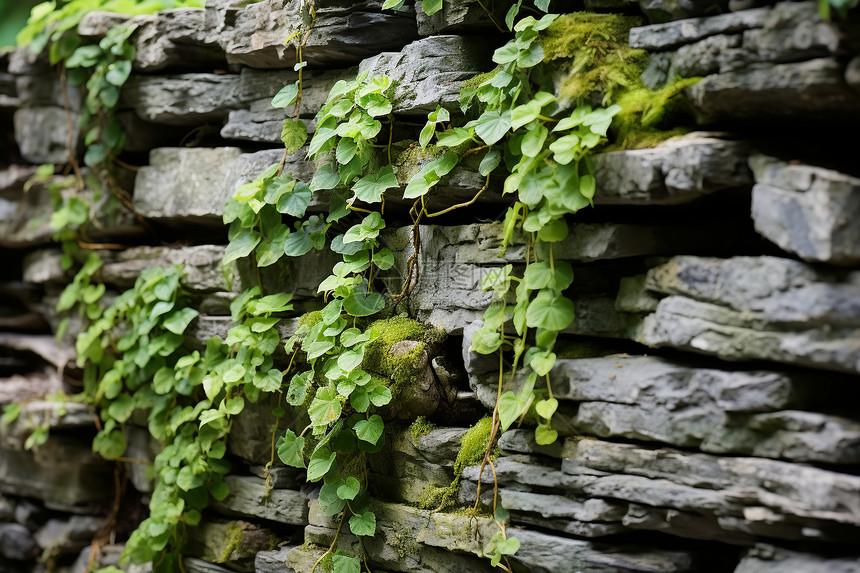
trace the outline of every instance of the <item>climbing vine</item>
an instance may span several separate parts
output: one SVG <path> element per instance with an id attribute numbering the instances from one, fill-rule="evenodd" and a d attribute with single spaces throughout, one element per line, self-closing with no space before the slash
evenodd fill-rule
<path id="1" fill-rule="evenodd" d="M 286 430 L 273 441 L 276 455 L 284 464 L 305 469 L 308 482 L 320 482 L 319 508 L 361 540 L 376 534 L 376 516 L 368 482 L 367 458 L 384 447 L 387 414 L 404 399 L 400 379 L 379 371 L 379 355 L 388 352 L 382 318 L 394 315 L 418 279 L 419 222 L 471 206 L 496 181 L 511 202 L 503 222 L 503 245 L 525 244 L 524 264 L 497 267 L 481 283 L 493 297 L 470 344 L 477 353 L 500 355 L 498 394 L 492 418 L 481 422 L 481 435 L 490 427 L 480 468 L 491 465 L 494 439 L 518 421 L 534 422 L 536 443 L 549 444 L 558 439 L 552 421 L 558 405 L 549 382 L 558 337 L 575 319 L 574 303 L 564 294 L 575 279 L 571 264 L 555 257 L 554 246 L 568 236 L 567 217 L 593 204 L 596 185 L 590 154 L 608 141 L 615 117 L 647 114 L 647 108 L 611 104 L 616 95 L 607 89 L 597 100 L 584 93 L 561 99 L 541 65 L 547 61 L 545 38 L 560 16 L 519 17 L 523 0 L 516 1 L 504 18 L 514 37 L 493 53 L 496 69 L 461 89 L 459 115 L 439 105 L 417 134 L 417 145 L 432 156 L 407 180 L 392 160 L 395 86 L 388 76 L 363 74 L 335 83 L 317 116 L 312 137 L 300 117 L 304 61 L 301 53 L 316 19 L 314 2 L 302 2 L 302 27 L 286 39 L 296 45 L 298 79 L 274 96 L 273 107 L 295 109 L 282 128 L 285 158 L 239 188 L 223 209 L 229 237 L 222 264 L 228 277 L 236 263 L 251 265 L 257 284 L 241 292 L 229 307 L 234 325 L 224 338 L 210 337 L 204 349 L 194 349 L 185 332 L 198 315 L 179 268 L 150 269 L 103 311 L 98 301 L 106 288 L 92 280 L 102 262 L 92 254 L 60 298 L 60 311 L 80 304 L 92 324 L 77 337 L 78 365 L 84 369 L 84 394 L 99 411 L 99 430 L 92 447 L 106 458 L 119 459 L 126 450 L 124 426 L 137 412 L 146 412 L 149 432 L 164 445 L 154 462 L 156 480 L 149 515 L 127 541 L 125 557 L 136 563 L 151 562 L 155 573 L 177 571 L 188 528 L 198 524 L 210 500 L 228 496 L 226 442 L 233 418 L 263 395 L 278 395 L 307 425 Z M 39 9 L 26 36 L 35 44 L 51 41 L 51 61 L 61 64 L 70 84 L 86 86 L 86 106 L 82 119 L 87 149 L 83 159 L 105 188 L 121 198 L 110 173 L 125 140 L 113 113 L 121 88 L 132 70 L 134 26 L 115 27 L 97 44 L 83 45 L 70 16 Z M 318 288 L 325 304 L 321 310 L 303 315 L 295 331 L 282 342 L 277 326 L 293 310 L 291 294 L 265 294 L 260 269 L 323 249 L 341 256 Z M 384 243 L 386 201 L 402 187 L 413 224 L 413 251 L 400 293 L 384 292 L 380 275 L 395 266 L 395 255 Z M 485 182 L 471 200 L 434 213 L 425 202 L 447 174 L 472 155 Z M 57 192 L 55 219 L 70 262 L 91 208 L 79 195 Z M 506 531 L 507 514 L 494 495 L 492 515 L 500 530 L 483 548 L 492 565 L 511 570 L 502 560 L 516 553 L 520 543 Z M 285 168 L 286 158 L 306 146 L 317 170 L 309 182 L 297 181 Z M 315 570 L 329 556 L 336 573 L 360 571 L 362 555 L 334 554 L 338 538 L 314 566 Z M 505 377 L 512 379 L 521 368 L 528 372 L 519 392 L 505 391 Z M 442 10 L 442 0 L 425 0 L 421 7 L 428 16 Z M 274 356 L 282 347 L 289 361 L 286 370 L 276 367 Z M 401 9 L 404 0 L 386 0 L 382 8 Z M 83 181 L 72 156 L 73 186 Z M 535 8 L 546 13 L 550 0 L 535 0 Z M 286 415 L 280 405 L 273 414 Z"/>

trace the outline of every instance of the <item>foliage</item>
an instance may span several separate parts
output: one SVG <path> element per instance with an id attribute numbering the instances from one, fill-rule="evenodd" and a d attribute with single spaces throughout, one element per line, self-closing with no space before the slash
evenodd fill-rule
<path id="1" fill-rule="evenodd" d="M 55 58 L 55 51 L 69 51 L 68 46 L 80 41 L 75 29 L 83 16 L 92 11 L 104 11 L 130 15 L 151 14 L 160 10 L 181 7 L 203 7 L 203 2 L 199 0 L 71 0 L 64 3 L 52 0 L 36 5 L 31 11 L 27 24 L 18 34 L 16 39 L 19 46 L 28 46 L 33 52 L 41 52 L 48 44 L 57 45 L 57 49 L 52 47 L 52 62 L 60 61 L 61 57 Z"/>
<path id="2" fill-rule="evenodd" d="M 417 322 L 399 316 L 380 321 L 407 294 L 415 261 L 410 259 L 406 286 L 399 296 L 378 292 L 379 275 L 393 267 L 396 257 L 382 242 L 386 198 L 399 193 L 412 203 L 415 242 L 420 218 L 437 216 L 475 202 L 495 175 L 504 179 L 503 192 L 514 200 L 505 218 L 503 244 L 526 243 L 525 267 L 500 266 L 481 282 L 493 299 L 471 343 L 476 352 L 512 356 L 513 372 L 527 368 L 526 384 L 518 392 L 504 391 L 501 372 L 496 410 L 465 434 L 454 468 L 459 473 L 466 465 L 491 463 L 496 434 L 527 418 L 536 424 L 536 442 L 549 445 L 558 437 L 551 420 L 558 406 L 547 376 L 555 363 L 557 336 L 574 321 L 574 303 L 564 295 L 574 280 L 571 263 L 554 258 L 554 245 L 568 237 L 567 217 L 592 204 L 596 186 L 590 156 L 627 122 L 657 125 L 682 84 L 667 87 L 658 106 L 649 104 L 635 74 L 641 54 L 616 49 L 631 20 L 621 17 L 578 20 L 554 15 L 518 18 L 522 1 L 514 2 L 506 18 L 515 35 L 492 56 L 497 69 L 464 86 L 460 99 L 462 117 L 438 106 L 418 134 L 418 144 L 435 155 L 406 180 L 391 160 L 394 119 L 393 84 L 389 77 L 360 74 L 352 81 L 337 81 L 316 117 L 312 138 L 300 119 L 303 29 L 287 39 L 297 44 L 299 79 L 274 96 L 273 107 L 295 107 L 295 117 L 286 119 L 281 135 L 287 155 L 304 147 L 318 168 L 310 183 L 295 180 L 280 161 L 237 190 L 223 211 L 229 242 L 222 262 L 227 275 L 235 262 L 246 259 L 256 270 L 327 248 L 342 256 L 318 287 L 326 306 L 302 317 L 295 333 L 282 343 L 291 365 L 281 372 L 272 358 L 282 342 L 276 328 L 283 314 L 292 310 L 290 294 L 265 294 L 260 284 L 241 293 L 230 306 L 234 325 L 224 339 L 210 338 L 204 352 L 187 348 L 184 334 L 197 315 L 178 268 L 148 270 L 103 312 L 96 302 L 105 289 L 92 280 L 101 262 L 91 257 L 60 298 L 64 309 L 82 303 L 93 324 L 76 340 L 80 366 L 84 368 L 86 396 L 99 408 L 102 425 L 93 448 L 112 460 L 125 453 L 124 423 L 146 411 L 150 432 L 165 446 L 155 460 L 156 482 L 148 517 L 130 537 L 125 556 L 136 562 L 152 562 L 156 573 L 176 570 L 188 527 L 197 525 L 210 500 L 228 496 L 225 439 L 234 417 L 263 394 L 277 394 L 309 420 L 305 429 L 288 429 L 274 443 L 278 458 L 287 465 L 306 469 L 308 482 L 320 482 L 319 507 L 361 539 L 376 534 L 376 516 L 368 485 L 367 456 L 384 449 L 387 412 L 402 399 L 397 388 L 409 378 L 412 353 L 393 363 L 389 351 L 397 340 L 417 340 L 416 356 L 435 335 Z M 131 28 L 115 28 L 97 45 L 78 45 L 64 18 L 37 14 L 42 29 L 30 35 L 49 34 L 54 62 L 64 61 L 71 81 L 87 82 L 87 165 L 101 171 L 122 147 L 122 135 L 110 117 L 121 87 L 132 68 Z M 436 213 L 427 212 L 424 199 L 461 161 L 473 153 L 487 182 L 471 201 Z M 56 222 L 69 242 L 86 222 L 89 204 L 61 192 L 56 195 Z M 506 511 L 494 501 L 493 513 L 500 531 L 484 548 L 494 566 L 516 551 L 520 543 L 505 532 Z M 559 57 L 575 58 L 574 79 L 560 98 L 553 93 L 547 68 Z M 360 557 L 331 549 L 319 560 L 338 572 L 361 571 Z M 313 27 L 313 2 L 303 5 L 303 26 Z M 423 2 L 427 14 L 441 10 L 441 1 Z M 426 421 L 412 426 L 415 437 L 431 427 Z M 324 191 L 330 197 L 327 211 L 317 203 Z M 402 2 L 387 0 L 383 8 L 401 8 Z M 536 0 L 536 8 L 546 11 L 549 0 Z"/>

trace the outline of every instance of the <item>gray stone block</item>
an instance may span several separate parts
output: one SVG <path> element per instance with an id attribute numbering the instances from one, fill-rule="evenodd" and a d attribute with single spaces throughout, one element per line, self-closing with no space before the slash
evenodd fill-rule
<path id="1" fill-rule="evenodd" d="M 442 35 L 418 40 L 404 47 L 400 52 L 392 53 L 386 52 L 361 62 L 359 70 L 369 72 L 370 76 L 385 75 L 391 78 L 395 86 L 393 93 L 394 113 L 417 115 L 425 115 L 435 110 L 438 104 L 453 111 L 459 107 L 459 93 L 462 82 L 491 67 L 490 59 L 493 47 L 483 39 L 449 35 Z"/>
<path id="2" fill-rule="evenodd" d="M 141 15 L 130 18 L 126 16 L 108 12 L 94 11 L 87 13 L 78 25 L 78 32 L 83 36 L 94 38 L 103 36 L 115 25 L 125 22 L 138 27 L 131 39 L 136 50 L 133 65 L 134 69 L 145 72 L 154 72 L 166 69 L 206 69 L 219 64 L 223 65 L 225 58 L 223 50 L 216 44 L 207 40 L 205 27 L 205 11 L 201 8 L 175 8 L 160 11 L 151 15 Z"/>
<path id="3" fill-rule="evenodd" d="M 228 147 L 211 149 L 201 148 L 154 148 L 150 154 L 150 165 L 140 168 L 135 183 L 134 208 L 146 218 L 200 223 L 205 222 L 220 226 L 224 205 L 235 189 L 225 183 L 232 163 L 242 152 L 237 148 Z"/>
<path id="4" fill-rule="evenodd" d="M 212 506 L 216 511 L 229 515 L 253 519 L 262 519 L 290 525 L 303 525 L 307 523 L 308 509 L 308 499 L 302 492 L 286 489 L 273 489 L 267 492 L 265 480 L 254 476 L 226 476 L 225 481 L 230 488 L 230 495 L 222 501 L 215 501 Z"/>
<path id="5" fill-rule="evenodd" d="M 733 573 L 778 573 L 784 571 L 795 573 L 860 573 L 860 557 L 855 556 L 843 557 L 834 557 L 809 553 L 804 553 L 770 545 L 758 544 L 753 548 L 747 550 Z"/>
<path id="6" fill-rule="evenodd" d="M 707 76 L 685 91 L 696 112 L 698 123 L 703 124 L 729 120 L 771 120 L 788 121 L 800 118 L 838 120 L 860 116 L 860 101 L 853 90 L 844 83 L 844 66 L 833 58 L 819 58 L 796 63 L 762 64 L 735 71 Z"/>
<path id="7" fill-rule="evenodd" d="M 809 261 L 843 265 L 854 265 L 860 262 L 860 179 L 832 170 L 806 165 L 790 164 L 762 156 L 753 156 L 750 162 L 756 174 L 757 183 L 753 189 L 752 215 L 758 232 L 782 248 Z"/>
<path id="8" fill-rule="evenodd" d="M 670 50 L 684 44 L 696 42 L 708 37 L 720 34 L 731 34 L 740 33 L 746 30 L 763 27 L 767 17 L 770 13 L 770 8 L 759 8 L 729 13 L 713 15 L 707 17 L 691 18 L 632 28 L 629 33 L 629 45 L 633 48 L 655 51 Z"/>
<path id="9" fill-rule="evenodd" d="M 312 66 L 347 66 L 386 50 L 398 49 L 417 38 L 415 15 L 411 8 L 402 12 L 381 11 L 381 3 L 372 1 L 350 2 L 343 0 L 329 0 L 316 3 L 316 15 L 313 27 L 302 52 L 303 58 Z M 291 68 L 296 62 L 294 43 L 285 44 L 285 39 L 295 32 L 302 33 L 301 1 L 292 0 L 286 3 L 271 0 L 237 6 L 226 2 L 213 2 L 206 5 L 207 40 L 218 43 L 226 52 L 228 62 L 242 64 L 256 68 Z M 386 33 L 380 34 L 379 29 L 384 29 Z"/>

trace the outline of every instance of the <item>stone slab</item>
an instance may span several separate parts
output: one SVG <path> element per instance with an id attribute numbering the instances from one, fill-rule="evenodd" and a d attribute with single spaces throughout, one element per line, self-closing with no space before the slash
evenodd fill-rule
<path id="1" fill-rule="evenodd" d="M 756 176 L 756 184 L 753 189 L 752 215 L 758 232 L 782 248 L 808 261 L 850 266 L 860 261 L 860 179 L 834 170 L 802 164 L 788 163 L 758 155 L 751 157 L 750 162 Z"/>
<path id="2" fill-rule="evenodd" d="M 347 66 L 386 50 L 398 49 L 417 38 L 417 33 L 414 12 L 410 9 L 401 12 L 381 11 L 381 4 L 369 1 L 351 2 L 344 0 L 329 0 L 316 3 L 316 15 L 311 33 L 307 37 L 302 54 L 311 67 Z M 206 8 L 207 40 L 218 43 L 226 53 L 228 62 L 237 63 L 256 68 L 291 68 L 296 62 L 294 43 L 284 44 L 287 37 L 296 32 L 307 34 L 303 27 L 300 0 L 291 0 L 286 3 L 270 0 L 244 5 L 237 5 L 226 2 L 210 2 Z M 386 33 L 380 34 L 379 29 L 384 29 Z"/>
<path id="3" fill-rule="evenodd" d="M 387 75 L 395 84 L 392 97 L 394 113 L 425 116 L 441 105 L 451 110 L 458 110 L 460 87 L 464 81 L 492 67 L 490 59 L 494 46 L 483 39 L 451 35 L 441 35 L 422 39 L 411 43 L 395 54 L 386 52 L 361 62 L 358 70 L 369 72 L 370 76 Z"/>
<path id="4" fill-rule="evenodd" d="M 225 477 L 225 482 L 230 488 L 230 495 L 222 501 L 216 501 L 212 506 L 215 510 L 229 515 L 253 519 L 262 519 L 290 525 L 303 525 L 307 523 L 308 507 L 308 499 L 302 492 L 286 489 L 273 489 L 267 492 L 265 480 L 254 476 L 231 476 Z"/>

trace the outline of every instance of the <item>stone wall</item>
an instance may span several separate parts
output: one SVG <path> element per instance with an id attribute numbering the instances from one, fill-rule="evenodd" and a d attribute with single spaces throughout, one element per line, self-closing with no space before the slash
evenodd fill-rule
<path id="1" fill-rule="evenodd" d="M 860 121 L 856 17 L 821 21 L 815 2 L 585 0 L 585 9 L 641 16 L 628 41 L 651 57 L 643 81 L 654 88 L 673 78 L 702 78 L 683 93 L 695 116 L 694 130 L 647 149 L 611 151 L 598 156 L 596 207 L 571 219 L 571 234 L 555 252 L 576 269 L 571 291 L 578 312 L 550 378 L 559 402 L 557 444 L 538 446 L 529 427 L 515 428 L 501 435 L 495 469 L 501 498 L 521 547 L 511 562 L 517 572 L 860 572 L 860 418 L 856 406 L 860 358 L 860 182 L 853 142 L 843 139 Z M 128 134 L 123 160 L 141 167 L 126 174 L 138 218 L 102 200 L 87 235 L 93 243 L 130 247 L 104 251 L 98 278 L 117 294 L 147 266 L 181 264 L 201 315 L 191 327 L 199 343 L 230 328 L 228 304 L 242 284 L 243 268 L 229 287 L 219 267 L 227 237 L 220 219 L 227 197 L 281 157 L 280 130 L 285 113 L 268 103 L 294 77 L 295 51 L 283 41 L 300 23 L 298 0 L 245 3 L 211 0 L 204 9 L 177 9 L 137 18 L 135 71 L 122 93 L 120 115 Z M 20 50 L 0 55 L 0 247 L 0 404 L 23 402 L 19 419 L 0 430 L 0 571 L 85 571 L 90 540 L 101 531 L 123 471 L 130 477 L 115 538 L 98 557 L 103 565 L 117 562 L 123 537 L 143 517 L 151 483 L 146 464 L 157 447 L 143 425 L 128 424 L 129 452 L 120 468 L 90 452 L 96 417 L 85 406 L 51 397 L 80 389 L 70 332 L 57 341 L 56 297 L 68 280 L 49 226 L 51 200 L 45 185 L 25 186 L 39 162 L 65 163 L 68 128 L 60 86 L 44 57 Z M 448 333 L 448 343 L 427 368 L 455 389 L 449 401 L 435 401 L 422 432 L 405 424 L 390 431 L 385 462 L 374 465 L 378 535 L 364 546 L 372 571 L 435 573 L 494 570 L 480 552 L 494 531 L 491 521 L 460 511 L 437 511 L 427 500 L 451 483 L 461 440 L 468 428 L 493 410 L 499 361 L 472 353 L 469 342 L 489 301 L 479 279 L 499 264 L 522 264 L 525 250 L 514 244 L 502 255 L 499 220 L 508 202 L 497 181 L 470 212 L 420 226 L 420 280 L 408 304 L 412 315 Z M 408 3 L 401 12 L 381 11 L 381 1 L 318 0 L 316 26 L 307 43 L 303 114 L 309 125 L 333 83 L 365 69 L 397 80 L 395 115 L 418 124 L 438 103 L 455 110 L 461 82 L 492 67 L 489 55 L 504 42 L 477 0 L 450 1 L 432 18 Z M 297 469 L 275 465 L 270 496 L 263 477 L 271 454 L 272 404 L 261 403 L 237 416 L 230 439 L 231 491 L 189 534 L 185 572 L 308 573 L 335 535 L 336 524 L 319 510 L 316 490 Z M 269 290 L 293 291 L 298 312 L 321 307 L 315 289 L 337 259 L 318 252 L 263 275 Z M 471 198 L 484 184 L 477 171 L 459 166 L 437 189 L 430 203 L 444 207 Z M 414 248 L 407 214 L 392 197 L 386 243 L 397 254 L 400 273 Z M 479 482 L 486 502 L 494 484 L 490 468 L 466 467 L 455 495 L 464 508 L 474 503 Z M 79 24 L 82 35 L 102 36 L 120 17 L 94 11 Z M 287 170 L 306 181 L 314 172 L 301 151 L 287 160 Z M 23 447 L 35 428 L 48 424 L 50 437 L 36 449 Z M 553 11 L 573 12 L 574 3 L 552 2 Z M 488 3 L 499 19 L 506 13 L 505 2 Z M 341 534 L 342 547 L 356 547 L 356 538 Z M 401 274 L 387 278 L 396 290 Z M 71 93 L 73 116 L 80 98 Z"/>

